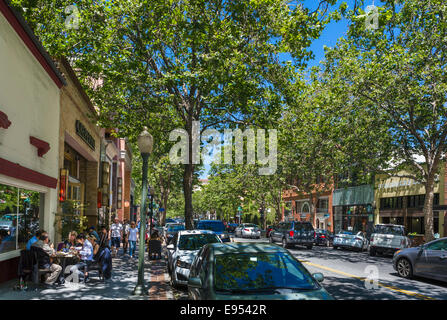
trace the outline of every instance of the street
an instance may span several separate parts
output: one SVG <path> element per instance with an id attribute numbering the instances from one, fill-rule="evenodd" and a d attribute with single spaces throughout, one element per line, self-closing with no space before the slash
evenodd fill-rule
<path id="1" fill-rule="evenodd" d="M 392 257 L 370 257 L 367 251 L 360 253 L 341 249 L 335 250 L 331 247 L 314 246 L 312 250 L 296 247 L 288 250 L 312 273 L 322 272 L 325 278 L 322 284 L 327 291 L 337 300 L 447 300 L 447 284 L 440 282 L 421 278 L 405 279 L 398 276 L 392 265 Z M 188 298 L 186 288 L 173 289 L 175 299 L 183 300 Z M 371 281 L 369 287 L 365 280 L 371 270 L 378 270 L 376 286 Z M 268 242 L 267 239 L 250 239 L 234 238 L 234 242 Z"/>

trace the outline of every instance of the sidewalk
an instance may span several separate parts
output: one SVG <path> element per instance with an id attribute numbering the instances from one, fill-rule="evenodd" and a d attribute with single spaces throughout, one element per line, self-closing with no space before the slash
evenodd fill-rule
<path id="1" fill-rule="evenodd" d="M 53 289 L 44 289 L 32 290 L 32 284 L 28 284 L 30 288 L 26 291 L 17 291 L 12 289 L 18 284 L 18 279 L 16 279 L 0 284 L 0 300 L 96 300 L 100 299 L 113 300 L 171 300 L 175 298 L 169 283 L 169 276 L 167 272 L 166 261 L 166 252 L 163 252 L 163 259 L 159 260 L 148 260 L 145 254 L 145 272 L 144 276 L 146 288 L 150 294 L 145 297 L 132 296 L 132 293 L 137 283 L 138 273 L 138 255 L 132 260 L 126 255 L 122 257 L 122 247 L 117 258 L 113 258 L 112 278 L 103 282 L 99 280 L 97 271 L 92 271 L 90 275 L 91 281 L 86 284 L 80 283 L 79 284 L 69 283 Z"/>

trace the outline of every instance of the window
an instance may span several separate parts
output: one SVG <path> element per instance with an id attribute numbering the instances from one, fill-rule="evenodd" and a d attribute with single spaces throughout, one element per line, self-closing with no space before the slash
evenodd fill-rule
<path id="1" fill-rule="evenodd" d="M 438 250 L 447 251 L 447 240 L 440 240 L 428 245 L 427 248 L 427 250 Z"/>
<path id="2" fill-rule="evenodd" d="M 28 190 L 0 184 L 0 254 L 19 249 L 25 248 L 26 243 L 35 233 L 39 228 L 40 210 L 42 198 L 41 193 Z"/>

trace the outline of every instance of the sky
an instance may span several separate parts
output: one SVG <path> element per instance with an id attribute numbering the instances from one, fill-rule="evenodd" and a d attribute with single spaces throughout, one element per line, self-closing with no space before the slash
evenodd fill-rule
<path id="1" fill-rule="evenodd" d="M 318 65 L 320 61 L 324 60 L 324 46 L 330 47 L 334 47 L 336 44 L 338 39 L 345 36 L 346 34 L 348 23 L 346 19 L 343 19 L 337 22 L 334 21 L 327 25 L 325 29 L 319 39 L 314 40 L 309 49 L 314 53 L 315 57 L 314 59 L 308 62 L 309 68 Z M 331 10 L 339 7 L 341 3 L 346 2 L 348 3 L 348 10 L 353 8 L 354 0 L 339 0 L 335 6 L 333 6 Z M 304 3 L 305 6 L 311 9 L 315 9 L 318 4 L 316 0 L 305 0 Z M 207 179 L 208 173 L 210 166 L 205 164 L 202 174 L 200 175 L 200 179 Z M 365 6 L 373 4 L 374 0 L 365 0 Z M 284 55 L 284 59 L 286 59 L 286 55 Z"/>

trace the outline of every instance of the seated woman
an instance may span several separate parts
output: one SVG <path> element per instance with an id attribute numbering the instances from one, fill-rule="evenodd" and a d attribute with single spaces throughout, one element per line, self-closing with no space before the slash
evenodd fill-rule
<path id="1" fill-rule="evenodd" d="M 96 241 L 96 238 L 93 236 L 86 236 L 86 237 L 90 242 L 92 244 L 93 250 L 93 259 L 96 263 L 98 260 L 97 258 L 99 257 L 101 247 L 100 246 Z"/>
<path id="2" fill-rule="evenodd" d="M 76 231 L 71 231 L 69 234 L 68 240 L 67 240 L 64 242 L 65 246 L 65 251 L 67 251 L 71 248 L 76 248 L 74 247 L 79 246 L 79 244 L 76 239 L 78 234 L 77 233 Z"/>

